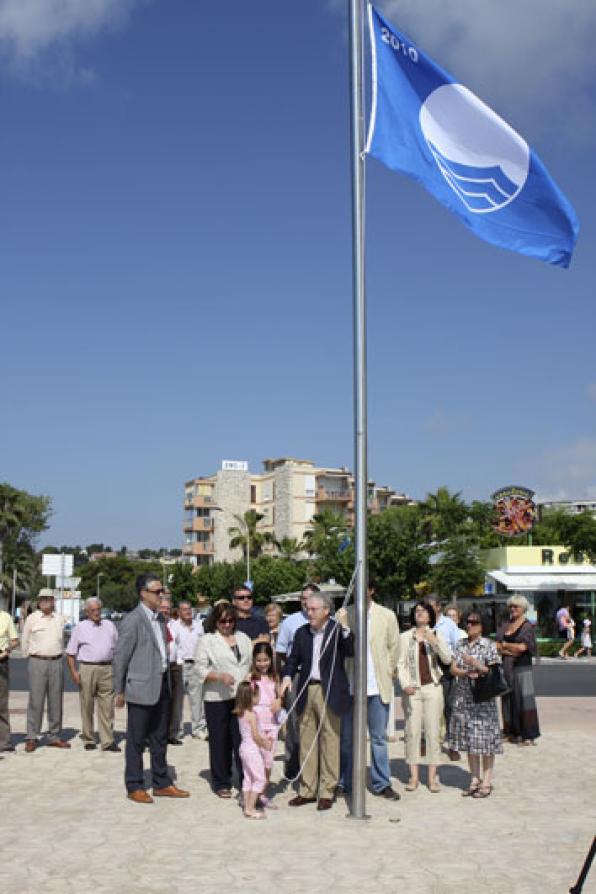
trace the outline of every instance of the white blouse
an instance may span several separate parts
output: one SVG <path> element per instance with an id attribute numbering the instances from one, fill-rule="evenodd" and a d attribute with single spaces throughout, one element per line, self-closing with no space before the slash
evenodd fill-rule
<path id="1" fill-rule="evenodd" d="M 235 631 L 235 637 L 240 657 L 236 656 L 234 648 L 227 644 L 222 635 L 218 632 L 203 635 L 198 641 L 195 653 L 195 666 L 198 671 L 199 678 L 203 686 L 203 697 L 206 702 L 218 702 L 227 701 L 235 697 L 238 684 L 246 678 L 250 671 L 252 660 L 252 643 L 249 637 L 240 631 Z M 227 686 L 219 680 L 215 681 L 206 681 L 206 677 L 212 671 L 219 673 L 226 673 L 232 675 L 235 681 L 232 686 Z"/>

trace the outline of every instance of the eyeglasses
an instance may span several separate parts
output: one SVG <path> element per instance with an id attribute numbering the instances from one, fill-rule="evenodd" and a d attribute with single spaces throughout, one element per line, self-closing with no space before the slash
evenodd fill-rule
<path id="1" fill-rule="evenodd" d="M 235 619 L 231 618 L 221 618 L 218 623 L 223 625 L 226 624 L 233 624 Z"/>
<path id="2" fill-rule="evenodd" d="M 252 600 L 253 596 L 249 594 L 244 594 L 242 595 L 235 595 L 234 598 L 239 601 Z"/>
<path id="3" fill-rule="evenodd" d="M 466 621 L 466 625 L 476 625 L 481 623 L 479 618 L 468 618 Z"/>
<path id="4" fill-rule="evenodd" d="M 159 589 L 155 589 L 145 588 L 146 592 L 148 592 L 156 595 L 160 595 L 164 593 L 165 592 L 165 588 L 161 587 Z"/>

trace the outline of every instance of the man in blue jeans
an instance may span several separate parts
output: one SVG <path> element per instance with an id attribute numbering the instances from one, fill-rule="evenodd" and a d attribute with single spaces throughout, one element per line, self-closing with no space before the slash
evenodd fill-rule
<path id="1" fill-rule="evenodd" d="M 394 679 L 396 675 L 399 644 L 399 628 L 395 613 L 388 609 L 375 603 L 373 599 L 375 588 L 374 582 L 370 581 L 368 588 L 367 697 L 367 720 L 371 746 L 371 782 L 373 794 L 395 801 L 401 798 L 391 785 L 387 738 L 387 726 L 391 701 L 394 696 Z M 353 696 L 352 707 L 349 712 L 342 716 L 341 735 L 340 785 L 347 793 L 351 792 L 353 737 Z M 349 628 L 354 629 L 354 605 L 337 613 L 337 620 Z M 347 669 L 353 695 L 353 661 L 346 661 Z"/>

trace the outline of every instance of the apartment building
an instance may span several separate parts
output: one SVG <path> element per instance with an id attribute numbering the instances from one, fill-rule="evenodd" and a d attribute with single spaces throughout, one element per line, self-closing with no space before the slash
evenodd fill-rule
<path id="1" fill-rule="evenodd" d="M 223 561 L 234 562 L 242 557 L 240 549 L 229 549 L 229 528 L 237 524 L 236 516 L 241 516 L 248 510 L 254 510 L 263 516 L 258 529 L 270 533 L 279 541 L 286 537 L 301 541 L 312 522 L 313 516 L 325 510 L 342 513 L 352 525 L 354 506 L 354 482 L 352 473 L 346 468 L 323 468 L 308 460 L 284 457 L 264 460 L 262 473 L 250 473 L 247 462 L 223 460 L 221 469 L 212 475 L 193 479 L 185 483 L 184 553 L 193 565 Z M 369 511 L 374 514 L 390 506 L 413 502 L 407 495 L 397 493 L 388 487 L 377 487 L 372 480 L 368 488 Z"/>

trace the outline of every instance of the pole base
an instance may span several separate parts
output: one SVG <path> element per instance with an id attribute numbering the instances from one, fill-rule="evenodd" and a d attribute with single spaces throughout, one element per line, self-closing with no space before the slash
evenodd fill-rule
<path id="1" fill-rule="evenodd" d="M 349 813 L 346 816 L 347 819 L 362 821 L 362 820 L 367 821 L 371 820 L 371 816 L 367 814 L 365 814 L 362 816 L 356 816 L 355 814 Z"/>

